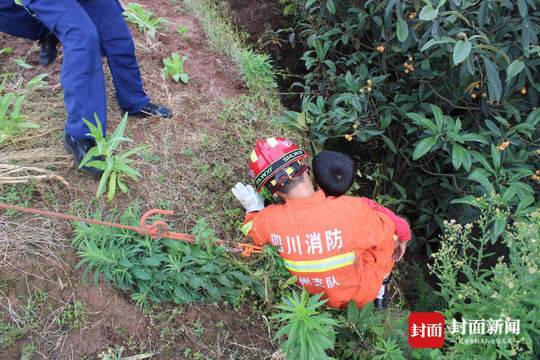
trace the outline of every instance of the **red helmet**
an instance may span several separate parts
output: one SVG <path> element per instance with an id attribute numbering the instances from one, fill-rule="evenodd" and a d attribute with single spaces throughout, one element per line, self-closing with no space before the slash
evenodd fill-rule
<path id="1" fill-rule="evenodd" d="M 258 140 L 255 147 L 250 156 L 250 174 L 254 181 L 257 191 L 260 191 L 264 185 L 273 193 L 279 190 L 288 180 L 300 175 L 307 170 L 307 166 L 305 165 L 303 160 L 309 156 L 306 152 L 290 141 L 284 138 L 276 138 L 272 137 L 264 140 Z"/>

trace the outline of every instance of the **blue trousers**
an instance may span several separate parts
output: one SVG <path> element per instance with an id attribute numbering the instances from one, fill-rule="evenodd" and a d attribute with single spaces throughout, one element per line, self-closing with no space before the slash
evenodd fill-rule
<path id="1" fill-rule="evenodd" d="M 25 38 L 33 40 L 37 40 L 43 37 L 49 33 L 49 30 L 39 21 L 33 17 L 26 11 L 12 1 L 14 0 L 0 0 L 0 32 L 6 33 L 13 36 Z M 20 25 L 24 23 L 24 27 Z"/>
<path id="2" fill-rule="evenodd" d="M 55 34 L 64 47 L 64 58 L 61 75 L 61 83 L 64 90 L 64 99 L 68 115 L 65 129 L 67 134 L 77 139 L 85 138 L 89 131 L 82 118 L 94 122 L 94 113 L 99 119 L 105 133 L 107 112 L 105 82 L 101 59 L 106 56 L 116 90 L 116 98 L 122 110 L 132 114 L 147 106 L 150 100 L 144 91 L 140 72 L 135 55 L 135 48 L 129 29 L 122 16 L 119 3 L 115 0 L 23 0 L 26 9 L 20 6 L 17 11 L 10 8 L 9 12 L 5 12 L 2 4 L 10 3 L 14 0 L 0 0 L 0 31 L 19 36 L 35 39 L 39 28 L 36 24 L 40 22 L 51 32 Z M 12 19 L 15 16 L 16 22 L 10 21 L 8 30 L 3 22 L 4 18 Z M 37 18 L 39 22 L 29 14 L 29 12 Z"/>

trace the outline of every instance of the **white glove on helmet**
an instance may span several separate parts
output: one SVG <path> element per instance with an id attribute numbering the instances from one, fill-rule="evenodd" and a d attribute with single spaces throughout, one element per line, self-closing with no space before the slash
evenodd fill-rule
<path id="1" fill-rule="evenodd" d="M 247 186 L 240 182 L 238 182 L 231 190 L 233 194 L 239 201 L 244 208 L 248 212 L 258 211 L 264 209 L 264 203 L 263 199 L 259 196 L 251 185 L 247 185 Z"/>

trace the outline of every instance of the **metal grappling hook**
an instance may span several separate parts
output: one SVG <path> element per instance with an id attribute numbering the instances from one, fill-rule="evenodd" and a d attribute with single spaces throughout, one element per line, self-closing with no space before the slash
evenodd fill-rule
<path id="1" fill-rule="evenodd" d="M 156 209 L 151 209 L 145 212 L 140 219 L 139 226 L 132 226 L 116 223 L 80 217 L 62 213 L 32 208 L 28 208 L 15 205 L 0 203 L 0 209 L 8 209 L 26 213 L 34 214 L 52 218 L 57 218 L 72 221 L 117 228 L 133 231 L 143 236 L 149 236 L 153 239 L 158 239 L 165 238 L 174 240 L 178 240 L 194 244 L 195 242 L 195 237 L 189 234 L 174 232 L 170 231 L 166 222 L 162 220 L 157 220 L 149 224 L 147 222 L 148 218 L 154 215 L 173 215 L 174 211 L 170 210 Z M 262 247 L 246 243 L 240 243 L 229 241 L 219 240 L 218 242 L 227 252 L 239 253 L 243 256 L 247 257 L 255 253 L 262 253 Z"/>

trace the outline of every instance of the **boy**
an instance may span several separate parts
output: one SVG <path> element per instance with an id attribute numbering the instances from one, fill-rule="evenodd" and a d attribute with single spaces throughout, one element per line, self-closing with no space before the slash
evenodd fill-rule
<path id="1" fill-rule="evenodd" d="M 354 179 L 355 165 L 353 160 L 348 156 L 338 152 L 323 150 L 314 157 L 312 163 L 313 174 L 315 182 L 324 192 L 327 196 L 332 196 L 337 197 L 346 194 L 353 184 Z"/>
<path id="2" fill-rule="evenodd" d="M 328 196 L 338 197 L 346 194 L 350 189 L 354 180 L 354 175 L 356 167 L 354 161 L 348 156 L 338 152 L 324 150 L 315 156 L 312 162 L 313 174 L 315 182 L 324 193 Z M 360 198 L 364 201 L 374 210 L 381 212 L 390 217 L 396 225 L 396 230 L 398 241 L 398 246 L 393 256 L 393 261 L 400 261 L 405 251 L 406 242 L 399 242 L 399 238 L 410 238 L 409 227 L 405 220 L 396 216 L 393 212 L 386 208 L 381 206 L 374 201 L 366 198 Z M 386 276 L 374 302 L 376 308 L 380 310 L 386 308 L 388 295 L 388 284 L 391 277 L 391 273 Z"/>
<path id="3" fill-rule="evenodd" d="M 387 212 L 398 218 L 391 211 L 364 199 L 345 196 L 335 197 L 326 197 L 323 191 L 315 191 L 313 184 L 307 173 L 308 168 L 303 161 L 309 156 L 293 143 L 283 138 L 270 138 L 258 141 L 250 157 L 250 169 L 258 192 L 265 187 L 272 193 L 286 201 L 284 205 L 272 205 L 266 208 L 253 188 L 239 183 L 231 190 L 248 212 L 243 230 L 258 245 L 271 244 L 277 246 L 285 266 L 293 275 L 297 275 L 299 284 L 312 293 L 324 292 L 330 307 L 344 307 L 351 299 L 360 307 L 375 299 L 393 266 L 393 252 L 397 249 L 395 259 L 401 258 L 405 248 L 405 243 L 410 237 L 408 225 L 397 233 L 400 241 L 396 247 L 394 239 L 397 227 L 401 227 L 402 223 L 396 225 Z M 381 307 L 387 305 L 381 300 Z"/>

